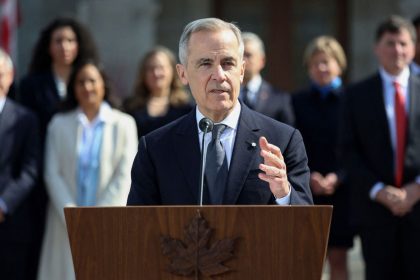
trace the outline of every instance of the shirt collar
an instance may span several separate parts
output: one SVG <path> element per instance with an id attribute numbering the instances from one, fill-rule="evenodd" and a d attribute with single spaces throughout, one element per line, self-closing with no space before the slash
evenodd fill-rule
<path id="1" fill-rule="evenodd" d="M 240 102 L 237 100 L 235 105 L 232 111 L 225 119 L 218 123 L 216 124 L 224 124 L 228 127 L 233 129 L 236 130 L 238 125 L 241 108 Z M 197 127 L 200 133 L 201 131 L 199 127 L 199 123 L 201 119 L 206 117 L 199 111 L 199 109 L 197 105 L 196 108 L 196 117 Z"/>
<path id="2" fill-rule="evenodd" d="M 398 82 L 402 87 L 407 87 L 410 74 L 410 71 L 408 66 L 403 69 L 403 70 L 399 75 L 395 76 L 390 74 L 382 67 L 379 68 L 379 72 L 381 77 L 384 81 L 385 83 L 390 84 L 392 85 L 394 81 Z"/>
<path id="3" fill-rule="evenodd" d="M 259 89 L 262 83 L 262 79 L 261 75 L 257 74 L 259 75 L 254 76 L 245 86 L 247 87 L 249 91 L 253 92 L 257 92 Z"/>
<path id="4" fill-rule="evenodd" d="M 102 102 L 101 106 L 100 106 L 98 115 L 91 121 L 93 122 L 89 122 L 86 116 L 80 108 L 79 106 L 78 111 L 78 118 L 79 122 L 85 126 L 93 126 L 97 124 L 98 123 L 104 122 L 104 123 L 110 120 L 111 118 L 112 109 L 110 106 L 107 102 Z"/>
<path id="5" fill-rule="evenodd" d="M 6 98 L 5 96 L 0 96 L 0 113 L 2 112 L 5 104 Z"/>

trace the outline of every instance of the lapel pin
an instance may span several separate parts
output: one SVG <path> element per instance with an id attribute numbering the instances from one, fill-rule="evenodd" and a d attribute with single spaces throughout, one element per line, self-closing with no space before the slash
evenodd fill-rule
<path id="1" fill-rule="evenodd" d="M 255 149 L 257 146 L 258 145 L 254 142 L 249 142 L 247 141 L 248 144 L 250 149 Z"/>

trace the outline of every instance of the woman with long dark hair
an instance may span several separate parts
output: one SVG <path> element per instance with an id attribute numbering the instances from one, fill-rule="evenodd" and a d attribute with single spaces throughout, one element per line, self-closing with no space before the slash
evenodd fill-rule
<path id="1" fill-rule="evenodd" d="M 45 137 L 46 128 L 53 114 L 57 112 L 59 105 L 64 99 L 66 95 L 68 80 L 74 65 L 82 60 L 91 59 L 98 62 L 98 56 L 95 44 L 89 31 L 80 23 L 74 19 L 70 18 L 57 18 L 48 24 L 41 32 L 33 51 L 28 73 L 20 82 L 18 99 L 21 103 L 34 111 L 40 119 L 42 136 Z"/>

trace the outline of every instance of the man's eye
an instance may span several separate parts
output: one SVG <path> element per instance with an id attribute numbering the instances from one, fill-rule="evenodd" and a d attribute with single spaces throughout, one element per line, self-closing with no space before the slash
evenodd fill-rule
<path id="1" fill-rule="evenodd" d="M 211 64 L 211 63 L 207 61 L 204 61 L 200 63 L 199 66 L 210 66 Z"/>
<path id="2" fill-rule="evenodd" d="M 223 66 L 226 67 L 230 67 L 235 66 L 235 63 L 231 61 L 227 61 L 223 63 Z"/>

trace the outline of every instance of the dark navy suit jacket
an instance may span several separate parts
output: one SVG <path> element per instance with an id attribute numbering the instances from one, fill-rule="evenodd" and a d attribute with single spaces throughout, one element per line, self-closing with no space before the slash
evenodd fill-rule
<path id="1" fill-rule="evenodd" d="M 0 115 L 0 145 L 1 149 L 0 156 L 0 196 L 7 205 L 9 214 L 13 214 L 21 205 L 24 200 L 29 194 L 31 190 L 35 186 L 39 170 L 39 156 L 40 156 L 38 123 L 35 115 L 30 112 L 10 99 L 6 99 L 5 105 Z"/>
<path id="2" fill-rule="evenodd" d="M 193 205 L 198 204 L 199 198 L 200 148 L 196 118 L 196 111 L 192 110 L 189 114 L 141 138 L 138 151 L 132 169 L 132 184 L 127 205 Z M 251 110 L 242 103 L 241 113 L 230 165 L 227 185 L 224 197 L 223 204 L 275 204 L 275 199 L 267 183 L 258 178 L 259 164 L 263 162 L 258 144 L 259 136 L 265 136 L 269 142 L 277 146 L 281 149 L 287 166 L 288 178 L 292 187 L 291 196 L 291 204 L 312 204 L 312 198 L 309 186 L 309 169 L 307 165 L 307 158 L 302 138 L 300 134 L 296 129 Z M 251 145 L 256 142 L 256 146 Z"/>
<path id="3" fill-rule="evenodd" d="M 0 196 L 7 206 L 7 213 L 4 222 L 0 223 L 0 279 L 31 279 L 36 273 L 36 263 L 37 257 L 33 247 L 41 245 L 37 241 L 39 236 L 33 231 L 39 224 L 37 218 L 37 208 L 33 197 L 39 173 L 39 157 L 40 153 L 37 117 L 21 106 L 7 98 L 0 117 Z"/>
<path id="4" fill-rule="evenodd" d="M 46 135 L 48 124 L 52 117 L 58 110 L 61 102 L 52 71 L 46 71 L 41 73 L 31 74 L 24 77 L 21 81 L 19 85 L 18 101 L 26 107 L 32 110 L 38 117 L 40 123 L 41 143 L 43 145 Z"/>

